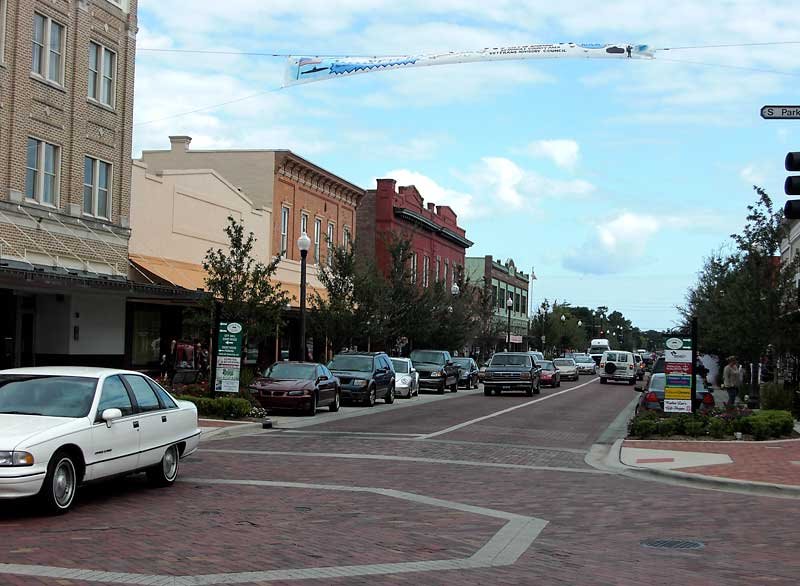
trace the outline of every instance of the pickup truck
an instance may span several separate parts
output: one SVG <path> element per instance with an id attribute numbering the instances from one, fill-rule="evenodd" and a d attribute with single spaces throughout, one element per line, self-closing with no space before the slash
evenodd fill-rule
<path id="1" fill-rule="evenodd" d="M 519 352 L 503 352 L 494 354 L 484 374 L 484 395 L 488 396 L 493 393 L 499 395 L 504 391 L 523 391 L 529 396 L 540 393 L 540 386 L 541 368 L 529 353 Z"/>
<path id="2" fill-rule="evenodd" d="M 430 350 L 413 350 L 410 356 L 411 361 L 419 376 L 419 389 L 424 390 L 434 390 L 443 395 L 448 388 L 455 393 L 458 389 L 459 370 L 448 351 Z"/>

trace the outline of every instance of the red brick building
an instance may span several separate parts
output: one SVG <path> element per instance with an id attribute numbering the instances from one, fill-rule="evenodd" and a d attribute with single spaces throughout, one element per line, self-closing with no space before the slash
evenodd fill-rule
<path id="1" fill-rule="evenodd" d="M 412 255 L 411 266 L 413 277 L 423 288 L 442 280 L 448 289 L 453 281 L 453 275 L 463 270 L 465 263 L 465 252 L 473 243 L 466 238 L 465 230 L 458 226 L 457 215 L 449 206 L 437 206 L 433 203 L 425 204 L 422 196 L 414 186 L 397 186 L 395 179 L 377 179 L 377 189 L 367 191 L 357 211 L 358 240 L 357 247 L 360 256 L 373 259 L 382 270 L 387 271 L 391 262 L 387 246 L 393 236 L 407 238 L 412 242 Z"/>

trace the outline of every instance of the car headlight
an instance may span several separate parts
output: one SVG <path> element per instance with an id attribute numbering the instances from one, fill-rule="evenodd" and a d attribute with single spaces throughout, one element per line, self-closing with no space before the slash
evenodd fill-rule
<path id="1" fill-rule="evenodd" d="M 307 393 L 305 392 L 307 391 L 299 390 L 291 390 L 293 391 L 288 391 L 287 395 L 290 396 L 301 396 Z"/>
<path id="2" fill-rule="evenodd" d="M 401 386 L 402 385 L 409 385 L 411 382 L 411 377 L 407 376 L 405 376 L 400 379 Z"/>
<path id="3" fill-rule="evenodd" d="M 438 371 L 434 371 L 431 373 L 431 377 L 441 377 L 445 375 L 444 371 L 442 370 Z"/>
<path id="4" fill-rule="evenodd" d="M 354 379 L 351 384 L 355 387 L 365 387 L 368 385 L 368 381 L 363 379 Z"/>
<path id="5" fill-rule="evenodd" d="M 0 466 L 4 466 L 8 467 L 13 466 L 32 466 L 34 463 L 33 455 L 27 452 L 21 451 L 0 451 Z"/>
<path id="6" fill-rule="evenodd" d="M 523 372 L 522 374 L 521 372 L 520 378 L 523 380 L 530 380 L 531 378 L 531 374 L 528 372 Z"/>

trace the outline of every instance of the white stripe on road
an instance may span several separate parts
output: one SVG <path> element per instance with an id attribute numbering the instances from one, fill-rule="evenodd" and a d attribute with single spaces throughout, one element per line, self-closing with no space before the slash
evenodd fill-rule
<path id="1" fill-rule="evenodd" d="M 450 433 L 476 423 L 496 417 L 558 396 L 582 388 L 599 380 L 599 378 L 595 378 L 583 384 L 567 389 L 518 405 L 458 424 L 439 431 L 417 437 L 416 440 L 423 440 Z"/>

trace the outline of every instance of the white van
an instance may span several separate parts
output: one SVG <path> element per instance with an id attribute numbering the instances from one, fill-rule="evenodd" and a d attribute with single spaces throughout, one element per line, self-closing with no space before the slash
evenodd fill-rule
<path id="1" fill-rule="evenodd" d="M 593 339 L 590 343 L 590 347 L 587 352 L 595 362 L 596 364 L 600 364 L 603 353 L 610 350 L 610 344 L 608 339 Z"/>
<path id="2" fill-rule="evenodd" d="M 601 384 L 606 384 L 609 380 L 616 381 L 624 381 L 631 385 L 635 385 L 636 381 L 636 369 L 634 355 L 628 351 L 605 351 L 601 358 L 599 372 Z"/>

